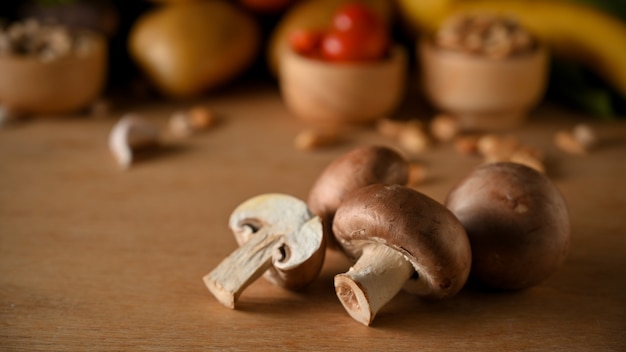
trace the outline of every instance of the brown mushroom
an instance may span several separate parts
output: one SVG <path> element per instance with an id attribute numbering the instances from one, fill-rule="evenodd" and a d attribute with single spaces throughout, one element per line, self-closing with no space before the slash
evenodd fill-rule
<path id="1" fill-rule="evenodd" d="M 442 298 L 454 295 L 464 286 L 470 270 L 471 254 L 468 239 L 462 225 L 451 212 L 438 202 L 417 191 L 405 186 L 376 184 L 360 188 L 350 194 L 337 210 L 332 229 L 340 244 L 349 256 L 357 260 L 348 272 L 335 276 L 335 286 L 337 295 L 347 312 L 357 321 L 365 325 L 370 325 L 379 309 L 389 301 L 403 288 L 410 293 L 429 298 Z"/>
<path id="2" fill-rule="evenodd" d="M 570 223 L 565 201 L 557 189 L 546 176 L 528 167 L 516 163 L 503 162 L 483 165 L 477 168 L 455 186 L 447 198 L 446 205 L 464 225 L 470 241 L 473 258 L 471 278 L 491 288 L 513 290 L 528 288 L 541 282 L 554 273 L 563 262 L 568 251 L 570 240 Z"/>
<path id="3" fill-rule="evenodd" d="M 409 175 L 409 164 L 400 154 L 389 148 L 381 146 L 368 146 L 357 148 L 341 156 L 328 165 L 320 175 L 310 190 L 308 201 L 309 208 L 322 219 L 327 246 L 334 249 L 338 247 L 332 232 L 332 224 L 335 213 L 340 204 L 347 194 L 361 187 L 372 184 L 407 184 Z"/>

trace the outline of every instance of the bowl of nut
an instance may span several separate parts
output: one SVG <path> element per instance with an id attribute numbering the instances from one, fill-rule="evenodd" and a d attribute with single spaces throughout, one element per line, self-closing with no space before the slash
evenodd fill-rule
<path id="1" fill-rule="evenodd" d="M 548 68 L 548 55 L 546 49 L 526 30 L 513 18 L 482 13 L 457 14 L 445 21 L 437 32 L 432 35 L 421 38 L 418 44 L 418 55 L 421 67 L 420 79 L 426 96 L 433 106 L 456 117 L 462 129 L 491 131 L 511 129 L 523 123 L 529 111 L 537 105 L 543 97 L 546 87 Z"/>
<path id="2" fill-rule="evenodd" d="M 55 114 L 71 112 L 87 106 L 100 95 L 105 83 L 107 67 L 107 47 L 105 38 L 98 33 L 86 31 L 72 31 L 61 25 L 43 23 L 33 20 L 24 20 L 0 29 L 0 105 L 11 111 L 28 114 Z"/>
<path id="3" fill-rule="evenodd" d="M 305 29 L 292 32 L 289 38 L 289 46 L 282 55 L 279 75 L 281 92 L 285 105 L 296 117 L 309 124 L 323 126 L 361 124 L 372 122 L 390 113 L 399 105 L 404 93 L 407 64 L 406 51 L 401 47 L 392 45 L 386 24 L 362 3 L 350 3 L 339 8 L 334 15 L 329 29 Z"/>

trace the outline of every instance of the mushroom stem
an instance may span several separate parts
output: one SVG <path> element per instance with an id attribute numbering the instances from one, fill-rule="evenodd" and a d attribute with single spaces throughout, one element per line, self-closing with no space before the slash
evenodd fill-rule
<path id="1" fill-rule="evenodd" d="M 259 277 L 272 266 L 272 258 L 276 255 L 276 251 L 280 244 L 281 236 L 274 235 L 262 229 L 253 236 L 245 243 L 240 247 L 234 251 L 226 258 L 211 272 L 203 278 L 204 283 L 217 300 L 225 306 L 232 309 L 235 309 L 235 303 L 242 291 Z"/>
<path id="2" fill-rule="evenodd" d="M 399 252 L 385 245 L 379 244 L 371 244 L 363 248 L 360 258 L 347 272 L 335 276 L 334 281 L 337 296 L 344 307 L 353 319 L 367 326 L 370 325 L 379 309 L 392 299 L 401 289 L 414 272 L 412 264 Z"/>

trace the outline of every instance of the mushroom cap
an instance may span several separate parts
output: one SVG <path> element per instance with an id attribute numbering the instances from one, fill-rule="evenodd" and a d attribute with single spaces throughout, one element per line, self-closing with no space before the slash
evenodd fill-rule
<path id="1" fill-rule="evenodd" d="M 385 245 L 402 253 L 410 262 L 418 273 L 405 284 L 404 289 L 411 293 L 426 297 L 441 298 L 454 295 L 463 287 L 469 274 L 471 262 L 471 254 L 468 240 L 463 226 L 453 214 L 440 203 L 417 191 L 406 186 L 376 184 L 363 187 L 351 193 L 338 209 L 333 224 L 333 231 L 339 243 L 350 257 L 358 259 L 364 246 L 372 244 Z"/>
<path id="2" fill-rule="evenodd" d="M 304 201 L 289 195 L 276 193 L 269 193 L 253 197 L 240 204 L 232 213 L 229 220 L 229 226 L 233 232 L 236 240 L 240 246 L 247 242 L 251 237 L 260 234 L 282 237 L 273 256 L 272 266 L 264 273 L 264 278 L 276 285 L 290 289 L 300 289 L 312 282 L 319 274 L 324 260 L 325 246 L 322 228 L 321 220 L 310 211 Z"/>
<path id="3" fill-rule="evenodd" d="M 468 234 L 473 255 L 471 278 L 491 288 L 514 290 L 528 288 L 541 282 L 554 273 L 564 261 L 569 248 L 570 238 L 570 223 L 565 201 L 556 187 L 542 174 L 528 167 L 516 163 L 503 162 L 483 165 L 477 168 L 455 186 L 447 198 L 445 204 L 462 222 Z"/>
<path id="4" fill-rule="evenodd" d="M 367 146 L 354 149 L 331 162 L 323 171 L 315 182 L 310 191 L 307 203 L 313 212 L 322 218 L 325 235 L 328 244 L 331 248 L 337 246 L 331 231 L 334 215 L 347 194 L 361 187 L 372 184 L 404 184 L 408 183 L 409 171 L 408 162 L 397 152 L 387 147 L 381 146 Z"/>

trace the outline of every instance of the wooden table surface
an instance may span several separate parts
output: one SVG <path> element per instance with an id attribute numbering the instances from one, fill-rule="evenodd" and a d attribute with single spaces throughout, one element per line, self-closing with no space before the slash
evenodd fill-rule
<path id="1" fill-rule="evenodd" d="M 294 293 L 275 287 L 261 279 L 252 284 L 241 297 L 237 311 L 219 305 L 200 279 L 237 247 L 226 223 L 233 208 L 248 198 L 265 192 L 282 192 L 305 198 L 315 178 L 327 163 L 355 146 L 372 143 L 391 144 L 370 129 L 356 130 L 343 145 L 311 153 L 293 149 L 293 137 L 303 126 L 286 111 L 274 86 L 252 86 L 228 90 L 199 101 L 210 105 L 223 121 L 216 129 L 183 140 L 165 136 L 163 151 L 123 172 L 114 162 L 107 148 L 108 132 L 120 115 L 131 110 L 141 114 L 165 129 L 170 113 L 190 104 L 161 102 L 121 106 L 105 118 L 80 117 L 35 119 L 0 130 L 0 351 L 88 351 L 299 350 L 548 351 L 626 351 L 626 123 L 597 121 L 556 107 L 544 106 L 532 114 L 528 123 L 513 133 L 523 141 L 543 148 L 547 155 L 548 174 L 567 199 L 571 215 L 572 247 L 562 270 L 539 286 L 519 293 L 488 292 L 469 285 L 458 295 L 445 301 L 429 302 L 401 292 L 379 314 L 370 328 L 356 323 L 345 312 L 334 294 L 332 276 L 348 268 L 349 262 L 336 252 L 329 252 L 321 276 L 304 292 Z M 450 187 L 481 160 L 475 157 L 459 156 L 450 145 L 440 145 L 416 158 L 429 169 L 429 180 L 415 188 L 442 202 Z M 552 133 L 583 121 L 592 124 L 602 142 L 589 156 L 569 156 L 552 146 Z"/>

